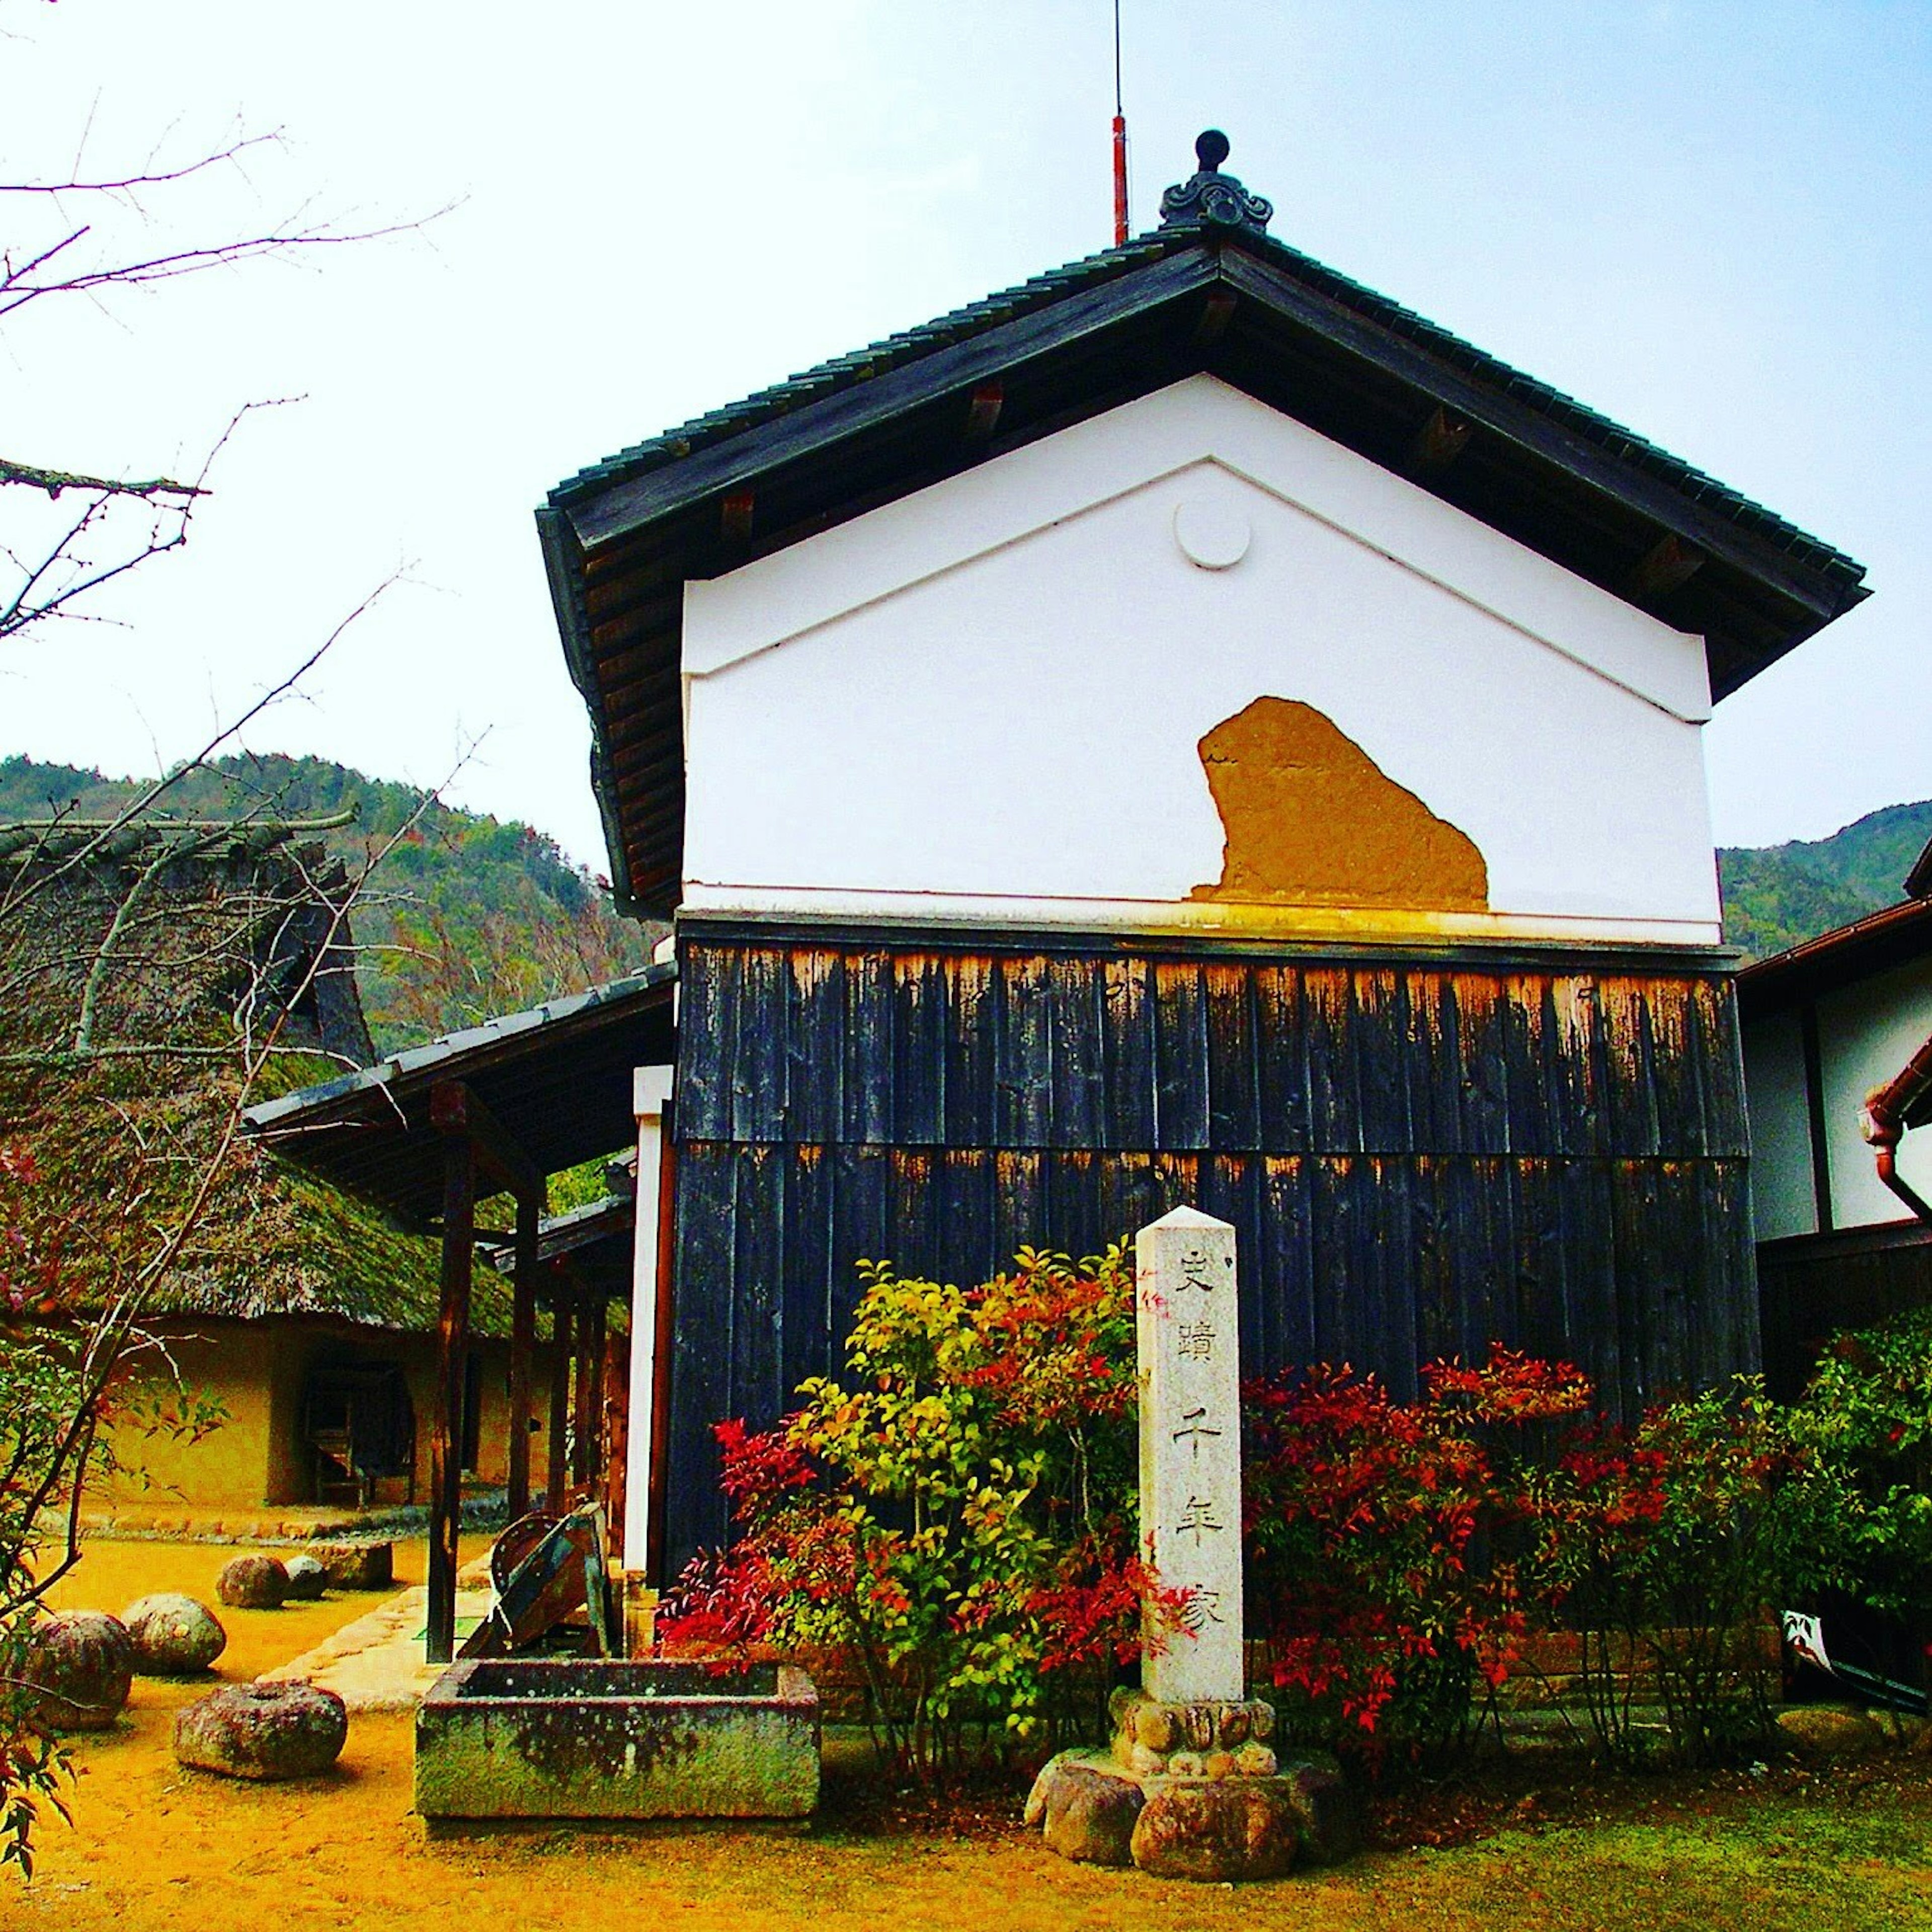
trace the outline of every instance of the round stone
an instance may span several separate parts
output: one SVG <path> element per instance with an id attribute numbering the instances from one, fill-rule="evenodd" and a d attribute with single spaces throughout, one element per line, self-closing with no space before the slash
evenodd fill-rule
<path id="1" fill-rule="evenodd" d="M 1168 1707 L 1151 1700 L 1137 1706 L 1132 1714 L 1135 1740 L 1152 1752 L 1163 1753 L 1173 1748 L 1177 1741 L 1177 1727 L 1173 1712 Z"/>
<path id="2" fill-rule="evenodd" d="M 184 1766 L 234 1778 L 268 1782 L 318 1775 L 335 1762 L 346 1738 L 347 1715 L 343 1700 L 332 1691 L 300 1682 L 226 1685 L 181 1711 L 176 1720 L 172 1744 L 176 1760 Z"/>
<path id="3" fill-rule="evenodd" d="M 1130 1843 L 1133 1864 L 1153 1876 L 1223 1883 L 1280 1876 L 1291 1870 L 1294 1861 L 1300 1830 L 1294 1811 L 1274 1781 L 1232 1778 L 1208 1783 L 1171 1784 L 1150 1795 L 1136 1822 Z"/>
<path id="4" fill-rule="evenodd" d="M 1037 1774 L 1026 1801 L 1023 1813 L 1023 1822 L 1028 1828 L 1039 1828 L 1043 1822 L 1049 1796 L 1071 1753 L 1063 1751 L 1048 1760 Z"/>
<path id="5" fill-rule="evenodd" d="M 1882 1726 L 1863 1710 L 1844 1706 L 1790 1706 L 1778 1713 L 1776 1722 L 1784 1738 L 1805 1755 L 1821 1757 L 1858 1755 L 1882 1748 L 1887 1739 Z"/>
<path id="6" fill-rule="evenodd" d="M 1223 1748 L 1232 1750 L 1245 1743 L 1250 1734 L 1250 1720 L 1247 1706 L 1242 1702 L 1223 1706 L 1217 1715 L 1217 1739 Z"/>
<path id="7" fill-rule="evenodd" d="M 1173 517 L 1175 540 L 1184 555 L 1198 567 L 1211 571 L 1225 570 L 1239 562 L 1246 554 L 1252 534 L 1247 512 L 1237 503 L 1218 498 L 1204 496 L 1187 498 L 1177 506 Z"/>
<path id="8" fill-rule="evenodd" d="M 242 1609 L 278 1609 L 289 1595 L 290 1575 L 282 1562 L 274 1556 L 254 1555 L 236 1557 L 224 1566 L 217 1581 L 218 1595 L 224 1604 Z"/>
<path id="9" fill-rule="evenodd" d="M 1235 1771 L 1244 1776 L 1272 1776 L 1277 1772 L 1276 1754 L 1268 1745 L 1251 1741 L 1239 1748 L 1233 1754 Z"/>
<path id="10" fill-rule="evenodd" d="M 288 1600 L 308 1601 L 321 1598 L 328 1581 L 328 1573 L 323 1564 L 311 1556 L 298 1555 L 287 1560 L 284 1566 L 288 1578 Z"/>
<path id="11" fill-rule="evenodd" d="M 144 1596 L 128 1606 L 122 1615 L 133 1642 L 135 1670 L 142 1676 L 182 1676 L 201 1672 L 212 1665 L 226 1646 L 226 1636 L 223 1626 L 208 1607 L 186 1594 L 165 1592 Z"/>
<path id="12" fill-rule="evenodd" d="M 1145 1800 L 1139 1782 L 1076 1760 L 1064 1762 L 1048 1793 L 1044 1810 L 1044 1838 L 1047 1846 L 1071 1861 L 1122 1867 L 1130 1862 L 1130 1845 L 1136 1819 Z"/>
<path id="13" fill-rule="evenodd" d="M 32 1688 L 33 1715 L 56 1731 L 100 1731 L 110 1728 L 128 1700 L 134 1672 L 134 1646 L 128 1632 L 118 1619 L 99 1611 L 77 1610 L 52 1615 L 36 1624 L 27 1635 L 19 1672 L 22 1683 Z"/>
<path id="14" fill-rule="evenodd" d="M 1354 1855 L 1360 1848 L 1363 1833 L 1360 1809 L 1354 1791 L 1333 1760 L 1323 1754 L 1311 1754 L 1284 1761 L 1273 1784 L 1282 1790 L 1298 1822 L 1301 1854 L 1304 1862 L 1326 1864 L 1338 1862 Z"/>

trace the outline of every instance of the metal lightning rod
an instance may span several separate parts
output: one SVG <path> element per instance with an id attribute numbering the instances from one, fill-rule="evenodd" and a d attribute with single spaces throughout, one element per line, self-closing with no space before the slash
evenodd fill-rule
<path id="1" fill-rule="evenodd" d="M 1114 241 L 1118 247 L 1128 239 L 1127 138 L 1122 97 L 1120 0 L 1113 0 L 1114 54 L 1116 103 L 1112 127 L 1114 194 Z"/>

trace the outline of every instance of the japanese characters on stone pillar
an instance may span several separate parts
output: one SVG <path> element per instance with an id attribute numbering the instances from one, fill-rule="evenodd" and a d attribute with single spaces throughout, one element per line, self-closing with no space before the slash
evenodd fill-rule
<path id="1" fill-rule="evenodd" d="M 1179 1630 L 1150 1604 L 1143 1683 L 1148 1695 L 1162 1703 L 1183 1704 L 1244 1698 L 1241 1477 L 1240 1456 L 1238 1316 L 1234 1227 L 1185 1206 L 1139 1231 L 1136 1240 L 1138 1362 L 1140 1376 L 1140 1499 L 1142 1542 L 1162 1590 L 1187 1592 Z"/>

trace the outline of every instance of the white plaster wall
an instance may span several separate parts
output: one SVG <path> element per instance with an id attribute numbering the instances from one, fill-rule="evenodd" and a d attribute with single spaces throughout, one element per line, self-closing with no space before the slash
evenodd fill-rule
<path id="1" fill-rule="evenodd" d="M 1742 1045 L 1751 1142 L 1750 1180 L 1755 1238 L 1760 1241 L 1816 1232 L 1816 1217 L 1802 1032 L 1798 1016 L 1792 1011 L 1772 1016 L 1744 1028 Z"/>
<path id="2" fill-rule="evenodd" d="M 1834 1226 L 1849 1227 L 1899 1220 L 1909 1216 L 1904 1204 L 1878 1181 L 1871 1150 L 1862 1139 L 1859 1113 L 1867 1095 L 1895 1078 L 1932 1033 L 1932 961 L 1922 961 L 1820 1000 L 1817 1010 L 1826 1135 Z M 1932 1129 L 1908 1132 L 1900 1143 L 1898 1166 L 1904 1179 L 1923 1197 L 1932 1198 Z"/>
<path id="3" fill-rule="evenodd" d="M 1187 896 L 1220 874 L 1222 835 L 1196 749 L 1203 734 L 1263 694 L 1304 700 L 1326 713 L 1394 778 L 1475 840 L 1488 863 L 1492 914 L 1448 922 L 1473 931 L 1546 931 L 1712 943 L 1719 920 L 1699 731 L 1709 706 L 1702 646 L 1214 378 L 1196 377 L 686 592 L 687 902 L 690 905 L 1131 924 L 1226 921 L 1228 909 Z M 1184 503 L 1245 521 L 1246 554 L 1224 571 L 1189 562 L 1173 532 Z"/>

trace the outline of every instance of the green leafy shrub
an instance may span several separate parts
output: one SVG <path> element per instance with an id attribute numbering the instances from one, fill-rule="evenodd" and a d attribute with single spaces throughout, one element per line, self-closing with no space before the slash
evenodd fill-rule
<path id="1" fill-rule="evenodd" d="M 1832 1473 L 1842 1504 L 1830 1528 L 1845 1590 L 1865 1607 L 1904 1626 L 1918 1655 L 1922 1682 L 1932 1684 L 1926 1646 L 1932 1642 L 1932 1309 L 1924 1308 L 1866 1330 L 1840 1336 L 1826 1354 L 1790 1419 L 1795 1438 Z"/>
<path id="2" fill-rule="evenodd" d="M 1776 1680 L 1775 1618 L 1780 1608 L 1830 1580 L 1843 1494 L 1831 1471 L 1795 1434 L 1787 1413 L 1766 1400 L 1758 1378 L 1739 1378 L 1733 1384 L 1652 1408 L 1630 1431 L 1602 1427 L 1582 1431 L 1563 1454 L 1546 1528 L 1546 1598 L 1562 1606 L 1581 1643 L 1580 1676 L 1595 1737 L 1606 1756 L 1632 1763 L 1646 1754 L 1635 1708 L 1648 1690 L 1661 1701 L 1672 1755 L 1694 1763 L 1719 1762 L 1760 1748 L 1771 1727 L 1770 1696 Z"/>
<path id="3" fill-rule="evenodd" d="M 970 1290 L 896 1276 L 887 1265 L 867 1263 L 842 1379 L 814 1378 L 801 1385 L 802 1406 L 771 1432 L 721 1425 L 724 1482 L 741 1533 L 730 1551 L 692 1566 L 661 1623 L 674 1647 L 767 1647 L 860 1672 L 879 1740 L 898 1768 L 928 1785 L 1100 1720 L 1114 1665 L 1138 1654 L 1142 1583 L 1134 1520 L 1136 1370 L 1132 1265 L 1119 1245 L 1080 1263 L 1023 1250 L 1012 1272 Z"/>

